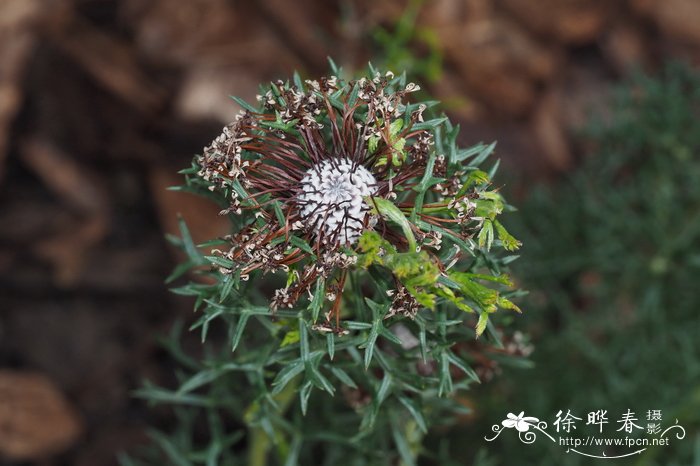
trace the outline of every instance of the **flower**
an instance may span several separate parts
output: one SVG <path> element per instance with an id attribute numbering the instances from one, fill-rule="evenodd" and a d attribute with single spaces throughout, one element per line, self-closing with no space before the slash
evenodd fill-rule
<path id="1" fill-rule="evenodd" d="M 325 160 L 308 170 L 300 183 L 302 192 L 298 197 L 297 204 L 301 219 L 315 235 L 321 237 L 327 242 L 336 242 L 340 244 L 354 244 L 364 229 L 364 220 L 371 208 L 363 199 L 375 193 L 377 182 L 369 170 L 361 165 L 355 165 L 350 159 L 342 158 Z"/>
<path id="2" fill-rule="evenodd" d="M 348 271 L 378 266 L 389 270 L 398 292 L 388 313 L 413 317 L 420 307 L 434 307 L 437 298 L 451 302 L 462 310 L 473 310 L 460 295 L 459 288 L 472 292 L 471 277 L 457 276 L 457 294 L 448 288 L 453 285 L 438 284 L 438 277 L 451 275 L 448 270 L 464 253 L 473 254 L 479 246 L 472 239 L 486 223 L 490 225 L 504 205 L 499 194 L 488 190 L 488 175 L 473 168 L 466 171 L 458 159 L 451 162 L 435 148 L 434 137 L 438 123 L 429 124 L 422 117 L 428 105 L 406 103 L 407 95 L 420 88 L 390 73 L 348 82 L 334 76 L 316 80 L 272 83 L 269 90 L 259 97 L 260 109 L 247 105 L 196 160 L 198 176 L 208 184 L 208 189 L 226 196 L 229 206 L 221 213 L 233 216 L 237 229 L 227 238 L 229 249 L 217 251 L 219 271 L 244 281 L 253 274 L 286 273 L 286 286 L 277 290 L 269 303 L 272 310 L 294 307 L 304 296 L 320 310 L 324 298 L 332 302 L 324 329 L 334 316 L 338 332 L 341 301 Z M 503 297 L 484 305 L 490 313 L 495 305 L 515 307 Z M 440 249 L 446 240 L 457 249 Z M 506 231 L 496 222 L 496 232 Z"/>
<path id="3" fill-rule="evenodd" d="M 507 428 L 511 428 L 515 427 L 519 432 L 527 432 L 532 424 L 535 424 L 539 422 L 539 419 L 534 417 L 524 417 L 524 411 L 518 414 L 517 416 L 512 413 L 507 413 L 507 419 L 502 421 L 502 425 Z"/>

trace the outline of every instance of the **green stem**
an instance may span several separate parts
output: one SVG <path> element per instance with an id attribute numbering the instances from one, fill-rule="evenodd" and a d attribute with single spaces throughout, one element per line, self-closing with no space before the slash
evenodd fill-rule
<path id="1" fill-rule="evenodd" d="M 267 435 L 262 428 L 256 427 L 251 430 L 250 435 L 251 440 L 248 463 L 251 466 L 265 466 L 267 463 L 267 452 L 269 448 L 270 441 Z"/>
<path id="2" fill-rule="evenodd" d="M 265 430 L 258 426 L 250 426 L 250 445 L 248 459 L 248 466 L 265 466 L 267 463 L 267 455 L 271 445 L 271 441 Z M 280 413 L 285 413 L 289 407 L 297 391 L 300 382 L 301 376 L 297 376 L 278 394 L 274 398 L 279 407 Z"/>

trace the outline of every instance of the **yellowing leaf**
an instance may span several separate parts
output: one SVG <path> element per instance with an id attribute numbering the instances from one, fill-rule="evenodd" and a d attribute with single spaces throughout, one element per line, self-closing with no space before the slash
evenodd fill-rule
<path id="1" fill-rule="evenodd" d="M 299 342 L 300 338 L 300 335 L 298 330 L 291 330 L 285 334 L 280 346 L 283 347 Z"/>
<path id="2" fill-rule="evenodd" d="M 476 326 L 476 336 L 478 337 L 482 335 L 485 330 L 488 323 L 488 313 L 486 312 L 481 312 Z"/>

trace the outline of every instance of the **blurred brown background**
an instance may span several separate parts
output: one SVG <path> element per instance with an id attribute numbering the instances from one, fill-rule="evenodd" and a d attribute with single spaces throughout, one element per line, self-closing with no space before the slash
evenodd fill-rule
<path id="1" fill-rule="evenodd" d="M 379 65 L 392 64 L 377 31 L 392 32 L 409 5 L 418 12 L 416 38 L 406 44 L 415 57 L 437 52 L 441 71 L 420 84 L 443 102 L 462 126 L 462 143 L 499 140 L 499 155 L 509 170 L 553 178 L 575 166 L 579 152 L 571 135 L 596 111 L 604 111 L 611 87 L 636 67 L 651 69 L 672 58 L 698 63 L 700 56 L 700 0 L 490 0 L 385 1 L 261 0 L 0 0 L 0 464 L 79 465 L 115 465 L 115 453 L 144 441 L 144 426 L 165 421 L 129 394 L 145 378 L 167 381 L 172 370 L 154 335 L 166 333 L 175 318 L 190 315 L 190 303 L 169 294 L 163 281 L 179 258 L 163 239 L 166 232 L 174 232 L 177 214 L 181 212 L 200 241 L 225 231 L 215 207 L 193 198 L 164 190 L 180 182 L 178 172 L 237 112 L 229 93 L 253 100 L 260 82 L 289 76 L 295 69 L 310 77 L 327 73 L 326 55 L 348 70 L 362 69 L 369 59 Z"/>

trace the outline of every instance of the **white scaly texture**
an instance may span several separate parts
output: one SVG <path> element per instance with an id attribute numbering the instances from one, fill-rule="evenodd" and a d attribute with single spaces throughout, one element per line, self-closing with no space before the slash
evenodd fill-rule
<path id="1" fill-rule="evenodd" d="M 325 242 L 338 242 L 343 245 L 355 243 L 361 235 L 365 218 L 370 208 L 364 201 L 364 197 L 372 195 L 376 192 L 376 178 L 363 166 L 354 164 L 348 159 L 339 158 L 326 160 L 308 170 L 301 182 L 302 191 L 298 197 L 299 211 L 304 225 L 318 235 L 322 234 Z"/>

